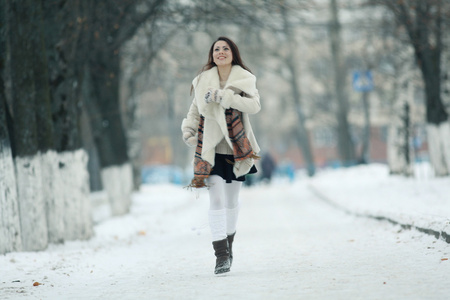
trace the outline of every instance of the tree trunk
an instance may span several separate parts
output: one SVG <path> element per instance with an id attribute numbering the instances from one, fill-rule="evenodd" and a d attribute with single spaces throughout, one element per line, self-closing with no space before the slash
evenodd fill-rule
<path id="1" fill-rule="evenodd" d="M 307 173 L 310 177 L 314 176 L 315 172 L 315 165 L 311 149 L 311 145 L 308 131 L 305 124 L 306 122 L 302 107 L 301 100 L 301 94 L 299 88 L 299 84 L 297 81 L 298 78 L 297 69 L 291 56 L 289 67 L 291 71 L 291 81 L 292 95 L 294 99 L 294 103 L 295 109 L 297 113 L 298 118 L 297 139 L 299 143 L 306 166 Z"/>
<path id="2" fill-rule="evenodd" d="M 128 212 L 131 204 L 131 193 L 133 188 L 132 177 L 132 168 L 128 158 L 127 145 L 122 119 L 119 98 L 119 77 L 120 59 L 118 53 L 115 53 L 107 47 L 98 46 L 97 53 L 94 59 L 90 61 L 90 73 L 92 80 L 92 92 L 93 98 L 89 101 L 93 101 L 97 109 L 88 111 L 97 112 L 90 117 L 100 161 L 102 181 L 104 187 L 108 195 L 112 210 L 112 215 L 122 215 Z"/>
<path id="3" fill-rule="evenodd" d="M 412 155 L 413 151 L 411 151 L 411 136 L 410 111 L 408 102 L 402 102 L 402 104 L 397 108 L 403 112 L 398 118 L 397 122 L 392 122 L 392 123 L 389 129 L 388 144 L 388 160 L 391 174 L 399 174 L 407 176 L 412 176 L 414 172 L 412 165 Z"/>
<path id="4" fill-rule="evenodd" d="M 36 116 L 35 110 L 36 98 L 36 92 L 34 78 L 34 59 L 32 49 L 36 49 L 38 36 L 36 32 L 37 21 L 36 7 L 33 1 L 29 0 L 11 1 L 11 20 L 10 29 L 11 51 L 11 63 L 12 93 L 14 109 L 14 140 L 16 152 L 15 165 L 21 224 L 23 249 L 27 251 L 42 250 L 46 248 L 48 243 L 47 228 L 45 209 L 45 202 L 42 191 L 42 173 L 41 158 L 39 154 Z"/>
<path id="5" fill-rule="evenodd" d="M 92 211 L 90 198 L 89 179 L 89 175 L 87 169 L 87 163 L 88 157 L 86 151 L 82 149 L 67 151 L 58 153 L 58 171 L 59 177 L 57 181 L 59 189 L 56 193 L 64 199 L 65 210 L 64 214 L 65 216 L 64 220 L 65 238 L 68 240 L 85 240 L 91 238 L 94 233 L 93 228 Z"/>
<path id="6" fill-rule="evenodd" d="M 427 127 L 428 144 L 430 159 L 430 161 L 433 167 L 435 176 L 446 176 L 450 174 L 450 126 L 449 122 L 443 122 L 439 124 L 428 123 L 426 129 Z"/>
<path id="7" fill-rule="evenodd" d="M 84 65 L 84 74 L 82 82 L 82 89 L 81 96 L 84 102 L 83 109 L 81 115 L 81 130 L 83 145 L 89 156 L 88 163 L 88 168 L 91 191 L 99 191 L 103 190 L 101 175 L 99 156 L 96 146 L 94 137 L 96 134 L 92 127 L 96 116 L 101 113 L 97 111 L 97 107 L 92 99 L 93 99 L 92 84 L 88 65 Z M 91 123 L 91 115 L 94 120 Z"/>
<path id="8" fill-rule="evenodd" d="M 42 179 L 42 192 L 44 196 L 49 243 L 60 243 L 64 242 L 64 224 L 63 220 L 64 216 L 64 206 L 62 200 L 56 192 L 58 187 L 56 182 L 59 177 L 56 153 L 54 150 L 55 146 L 54 130 L 51 109 L 49 80 L 48 75 L 48 65 L 45 36 L 44 34 L 45 26 L 42 13 L 41 1 L 38 1 L 35 7 L 38 17 L 36 21 L 36 31 L 37 41 L 35 51 L 33 51 L 35 59 L 34 69 L 35 68 L 34 84 L 36 91 L 36 122 L 38 129 L 37 134 L 38 148 L 41 155 Z"/>
<path id="9" fill-rule="evenodd" d="M 448 141 L 450 140 L 450 136 L 445 134 L 448 130 L 448 114 L 442 101 L 441 96 L 441 77 L 440 60 L 441 52 L 436 50 L 426 49 L 415 47 L 416 56 L 420 63 L 420 67 L 425 84 L 426 109 L 427 131 L 428 143 L 429 147 L 430 161 L 433 167 L 436 176 L 446 176 L 450 174 L 450 154 Z"/>
<path id="10" fill-rule="evenodd" d="M 89 183 L 88 177 L 84 175 L 87 171 L 84 150 L 81 149 L 81 141 L 79 127 L 79 113 L 81 105 L 80 91 L 82 76 L 82 69 L 81 65 L 87 54 L 80 46 L 86 19 L 89 7 L 83 3 L 61 1 L 58 6 L 53 2 L 43 1 L 45 16 L 44 20 L 47 46 L 47 52 L 49 56 L 48 63 L 51 70 L 50 83 L 50 89 L 52 101 L 52 112 L 51 119 L 54 125 L 54 138 L 53 147 L 57 152 L 48 153 L 44 156 L 48 162 L 47 174 L 53 178 L 51 187 L 53 197 L 47 197 L 47 215 L 49 227 L 49 238 L 51 242 L 63 242 L 64 240 L 87 239 L 93 235 L 89 191 L 86 187 Z"/>
<path id="11" fill-rule="evenodd" d="M 120 215 L 128 212 L 131 202 L 131 194 L 133 187 L 131 164 L 129 160 L 126 136 L 122 118 L 122 111 L 119 100 L 120 48 L 125 42 L 133 36 L 141 25 L 150 18 L 154 18 L 159 12 L 159 8 L 166 2 L 162 0 L 157 0 L 145 5 L 146 10 L 141 8 L 141 2 L 132 0 L 125 1 L 102 1 L 92 2 L 91 16 L 92 24 L 90 38 L 90 58 L 88 62 L 88 67 L 92 81 L 92 89 L 91 98 L 86 100 L 94 109 L 89 109 L 91 123 L 102 169 L 102 179 L 103 187 L 107 191 L 113 215 Z"/>
<path id="12" fill-rule="evenodd" d="M 3 78 L 6 62 L 6 0 L 0 0 L 0 171 L 0 205 L 1 209 L 0 220 L 0 255 L 9 252 L 22 250 L 19 211 L 16 187 L 16 181 L 14 167 L 14 163 L 12 157 L 10 138 L 8 127 L 8 109 L 6 100 L 5 85 Z"/>
<path id="13" fill-rule="evenodd" d="M 410 108 L 409 103 L 414 99 L 414 88 L 411 75 L 413 71 L 408 64 L 404 64 L 398 71 L 395 82 L 396 90 L 395 100 L 391 110 L 391 121 L 388 132 L 387 151 L 389 169 L 391 174 L 410 176 L 414 175 L 414 169 L 412 164 L 413 160 L 413 152 L 411 148 L 411 137 L 410 133 L 412 127 L 410 123 Z"/>
<path id="14" fill-rule="evenodd" d="M 444 1 L 429 1 L 415 0 L 417 1 L 407 2 L 403 1 L 395 3 L 388 1 L 384 2 L 395 14 L 399 22 L 404 25 L 408 33 L 412 47 L 413 45 L 416 61 L 421 71 L 425 86 L 426 113 L 427 127 L 430 131 L 428 134 L 428 142 L 430 149 L 430 159 L 437 176 L 444 176 L 449 174 L 450 165 L 446 163 L 450 161 L 449 153 L 446 149 L 448 136 L 441 137 L 441 131 L 446 131 L 446 124 L 448 121 L 448 114 L 442 101 L 441 94 L 441 58 L 443 49 L 445 49 L 443 35 L 445 33 L 443 23 L 445 20 Z"/>
<path id="15" fill-rule="evenodd" d="M 4 96 L 4 92 L 0 96 L 0 171 L 0 201 L 1 212 L 0 217 L 0 254 L 4 254 L 8 252 L 16 251 L 20 251 L 22 248 L 20 224 L 19 211 L 16 187 L 16 181 L 12 156 L 6 120 L 6 104 Z M 0 80 L 0 85 L 1 83 L 3 88 L 3 80 Z"/>
<path id="16" fill-rule="evenodd" d="M 142 151 L 143 147 L 142 142 L 142 135 L 141 131 L 142 119 L 140 112 L 140 107 L 139 98 L 136 94 L 136 77 L 130 76 L 127 81 L 129 95 L 127 95 L 127 123 L 127 131 L 127 139 L 129 143 L 129 151 L 128 151 L 132 165 L 133 175 L 133 188 L 136 192 L 139 190 L 142 180 L 141 176 L 142 156 Z"/>
<path id="17" fill-rule="evenodd" d="M 308 131 L 306 127 L 306 122 L 301 99 L 300 84 L 298 81 L 298 63 L 295 59 L 293 49 L 297 49 L 295 41 L 288 18 L 286 7 L 283 2 L 281 6 L 283 16 L 284 28 L 285 33 L 289 42 L 288 56 L 286 60 L 287 66 L 290 71 L 291 75 L 290 81 L 295 110 L 298 118 L 298 127 L 296 131 L 296 135 L 306 166 L 308 176 L 312 177 L 315 173 L 315 165 L 310 142 Z"/>
<path id="18" fill-rule="evenodd" d="M 337 0 L 330 0 L 330 6 L 331 18 L 329 30 L 330 36 L 330 43 L 334 72 L 334 84 L 336 96 L 338 103 L 337 120 L 338 126 L 337 130 L 338 136 L 339 153 L 344 166 L 348 166 L 355 163 L 355 155 L 354 146 L 350 132 L 350 126 L 348 120 L 348 109 L 347 96 L 345 90 L 346 72 L 344 67 L 341 49 L 341 39 L 340 35 L 341 27 L 338 17 L 338 13 Z"/>
<path id="19" fill-rule="evenodd" d="M 448 131 L 448 114 L 442 101 L 441 96 L 441 70 L 442 40 L 436 41 L 436 47 L 430 44 L 429 39 L 432 34 L 427 22 L 421 22 L 418 26 L 415 37 L 419 43 L 414 43 L 415 55 L 419 65 L 425 85 L 426 111 L 427 128 L 429 149 L 431 163 L 435 171 L 435 176 L 445 176 L 449 175 L 450 167 L 450 152 L 447 147 L 449 138 L 446 134 Z M 441 39 L 440 30 L 442 30 L 441 23 L 437 19 L 436 23 L 435 36 Z M 419 15 L 425 18 L 425 8 L 418 8 Z"/>

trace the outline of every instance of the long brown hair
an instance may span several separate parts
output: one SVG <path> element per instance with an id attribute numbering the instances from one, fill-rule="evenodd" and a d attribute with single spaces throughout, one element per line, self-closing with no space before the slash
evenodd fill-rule
<path id="1" fill-rule="evenodd" d="M 229 46 L 232 52 L 233 59 L 232 61 L 232 65 L 238 65 L 240 66 L 251 73 L 250 69 L 243 63 L 239 50 L 236 44 L 229 38 L 222 36 L 216 39 L 212 44 L 209 51 L 208 60 L 207 64 L 204 65 L 201 71 L 202 72 L 208 70 L 212 68 L 217 65 L 214 62 L 213 55 L 214 45 L 219 41 L 225 41 Z"/>
<path id="2" fill-rule="evenodd" d="M 230 38 L 222 36 L 220 36 L 213 42 L 210 48 L 208 56 L 208 61 L 202 68 L 199 73 L 201 73 L 210 69 L 216 66 L 216 65 L 213 58 L 213 52 L 215 43 L 219 41 L 225 41 L 229 46 L 232 52 L 233 59 L 232 61 L 232 65 L 238 65 L 244 69 L 252 73 L 250 69 L 243 63 L 239 50 L 237 46 Z M 191 95 L 194 88 L 195 87 L 191 86 Z"/>

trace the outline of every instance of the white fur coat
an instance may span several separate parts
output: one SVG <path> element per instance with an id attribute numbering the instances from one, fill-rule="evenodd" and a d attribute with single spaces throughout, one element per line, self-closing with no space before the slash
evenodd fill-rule
<path id="1" fill-rule="evenodd" d="M 220 89 L 220 81 L 217 66 L 202 73 L 195 78 L 192 83 L 194 90 L 194 98 L 186 118 L 182 122 L 181 128 L 183 132 L 194 129 L 197 133 L 200 117 L 201 114 L 205 117 L 202 152 L 202 159 L 214 166 L 215 150 L 216 145 L 224 138 L 232 149 L 232 144 L 229 138 L 225 116 L 225 109 L 232 108 L 236 109 L 242 112 L 244 129 L 255 154 L 257 154 L 260 150 L 253 132 L 248 115 L 257 113 L 261 109 L 259 94 L 256 88 L 256 77 L 252 74 L 238 65 L 234 65 L 231 70 L 226 85 L 225 85 L 221 103 L 206 103 L 204 97 L 209 88 Z M 233 170 L 234 174 L 238 177 L 247 174 L 254 163 L 254 159 L 249 159 L 235 163 Z M 241 96 L 242 91 L 245 95 Z"/>

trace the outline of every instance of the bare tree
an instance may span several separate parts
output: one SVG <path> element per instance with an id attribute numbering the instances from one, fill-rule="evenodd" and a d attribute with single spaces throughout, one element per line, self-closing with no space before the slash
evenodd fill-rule
<path id="1" fill-rule="evenodd" d="M 42 189 L 42 167 L 39 155 L 39 149 L 35 108 L 40 103 L 36 103 L 35 76 L 38 74 L 34 60 L 37 53 L 39 35 L 36 34 L 36 28 L 39 28 L 39 9 L 30 10 L 34 3 L 29 0 L 10 2 L 11 19 L 9 36 L 11 41 L 11 70 L 14 124 L 15 159 L 18 197 L 19 203 L 23 250 L 41 250 L 46 248 L 48 243 L 47 228 L 45 209 L 45 201 Z M 37 55 L 37 59 L 42 58 Z"/>
<path id="2" fill-rule="evenodd" d="M 43 19 L 42 24 L 46 45 L 48 77 L 48 87 L 51 100 L 51 108 L 40 113 L 43 117 L 41 122 L 46 125 L 49 138 L 40 137 L 39 140 L 50 140 L 48 148 L 55 151 L 46 154 L 49 176 L 53 178 L 50 187 L 52 195 L 47 197 L 47 217 L 50 242 L 61 242 L 65 240 L 82 239 L 90 238 L 93 234 L 89 193 L 88 179 L 86 166 L 87 154 L 82 148 L 80 126 L 80 113 L 82 105 L 80 98 L 83 70 L 82 66 L 88 54 L 88 49 L 85 42 L 87 19 L 89 8 L 89 2 L 59 1 L 42 1 L 43 11 Z M 45 87 L 44 82 L 39 87 Z M 41 70 L 47 69 L 42 65 Z"/>
<path id="3" fill-rule="evenodd" d="M 394 79 L 395 83 L 395 94 L 392 106 L 392 111 L 388 135 L 387 152 L 390 174 L 400 174 L 406 176 L 412 176 L 415 172 L 412 164 L 414 159 L 411 144 L 412 129 L 411 114 L 411 104 L 413 99 L 414 81 L 414 73 L 412 63 L 409 59 L 399 60 L 403 63 L 395 67 L 396 75 Z M 398 51 L 397 56 L 399 58 L 408 54 Z"/>
<path id="4" fill-rule="evenodd" d="M 439 0 L 419 0 L 399 1 L 373 0 L 372 3 L 385 5 L 394 14 L 399 25 L 404 28 L 414 51 L 416 62 L 420 69 L 425 86 L 426 114 L 429 150 L 431 162 L 437 176 L 444 176 L 449 174 L 450 168 L 450 145 L 448 145 L 448 134 L 450 134 L 450 125 L 448 121 L 448 114 L 443 103 L 441 94 L 442 66 L 441 58 L 444 48 L 444 21 L 450 17 L 450 6 L 447 1 Z"/>
<path id="5" fill-rule="evenodd" d="M 0 215 L 0 254 L 13 251 L 20 251 L 22 247 L 20 229 L 20 223 L 16 189 L 16 184 L 10 137 L 10 129 L 7 125 L 12 123 L 6 119 L 11 119 L 8 109 L 6 98 L 4 77 L 6 61 L 6 29 L 7 25 L 6 14 L 6 0 L 1 0 L 0 3 L 0 171 L 0 205 L 2 212 Z"/>
<path id="6" fill-rule="evenodd" d="M 11 59 L 7 75 L 12 85 L 11 91 L 12 117 L 7 119 L 8 128 L 14 128 L 11 135 L 16 173 L 16 187 L 20 211 L 22 243 L 24 250 L 43 250 L 49 242 L 62 242 L 67 239 L 85 239 L 93 235 L 89 197 L 88 176 L 86 170 L 86 155 L 81 148 L 78 132 L 78 124 L 76 94 L 77 78 L 73 75 L 76 63 L 70 55 L 76 56 L 78 38 L 73 39 L 72 33 L 82 19 L 77 3 L 72 2 L 73 6 L 64 1 L 60 2 L 49 2 L 33 1 L 8 1 L 6 9 L 10 17 L 8 23 L 9 52 Z"/>
<path id="7" fill-rule="evenodd" d="M 306 127 L 306 115 L 305 117 L 302 101 L 302 97 L 300 87 L 300 73 L 299 66 L 295 54 L 298 48 L 296 42 L 287 12 L 288 8 L 284 2 L 280 6 L 283 23 L 283 30 L 288 40 L 287 55 L 285 62 L 288 70 L 290 71 L 290 82 L 293 100 L 298 119 L 298 126 L 296 136 L 303 155 L 306 166 L 306 169 L 309 176 L 313 176 L 315 173 L 315 165 L 311 146 L 309 133 Z"/>
<path id="8" fill-rule="evenodd" d="M 89 94 L 90 98 L 85 100 L 89 112 L 91 125 L 100 159 L 103 186 L 107 192 L 114 216 L 128 212 L 131 201 L 131 192 L 133 187 L 132 178 L 132 169 L 129 159 L 127 141 L 122 118 L 122 111 L 119 98 L 119 81 L 121 73 L 120 58 L 120 51 L 125 42 L 133 36 L 141 25 L 150 18 L 157 16 L 160 7 L 164 4 L 164 0 L 150 1 L 138 1 L 132 0 L 119 2 L 110 0 L 92 3 L 91 18 L 90 55 L 86 66 L 89 74 L 91 89 Z"/>
<path id="9" fill-rule="evenodd" d="M 128 145 L 128 153 L 133 166 L 133 178 L 134 188 L 138 189 L 142 180 L 141 175 L 143 140 L 145 129 L 143 125 L 144 120 L 150 117 L 142 112 L 142 98 L 139 94 L 149 88 L 149 83 L 153 80 L 153 84 L 157 86 L 164 86 L 170 95 L 167 102 L 168 107 L 167 114 L 163 114 L 168 118 L 166 125 L 169 128 L 174 160 L 178 157 L 178 152 L 180 148 L 178 133 L 179 127 L 176 121 L 174 99 L 175 87 L 177 83 L 177 70 L 167 65 L 156 71 L 157 75 L 155 79 L 151 79 L 151 70 L 158 68 L 152 67 L 160 52 L 182 27 L 187 24 L 170 21 L 170 16 L 176 14 L 176 12 L 170 13 L 170 5 L 166 5 L 163 10 L 164 12 L 164 17 L 152 18 L 141 26 L 134 38 L 125 44 L 122 48 L 122 63 L 124 67 L 122 73 L 122 83 L 125 96 L 124 97 L 126 112 L 124 120 L 126 130 Z M 161 120 L 154 120 L 156 124 Z"/>
<path id="10" fill-rule="evenodd" d="M 338 13 L 339 13 L 337 0 L 330 0 L 330 6 L 331 18 L 329 26 L 330 43 L 334 73 L 334 84 L 337 102 L 338 104 L 337 116 L 338 126 L 338 141 L 339 152 L 344 165 L 350 165 L 355 162 L 355 156 L 354 147 L 350 132 L 350 128 L 348 120 L 348 102 L 345 87 L 345 76 L 342 74 L 346 74 L 342 55 L 341 36 L 340 37 L 341 26 Z"/>

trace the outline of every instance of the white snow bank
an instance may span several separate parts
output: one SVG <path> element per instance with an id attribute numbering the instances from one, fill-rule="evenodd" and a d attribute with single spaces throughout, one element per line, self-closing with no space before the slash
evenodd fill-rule
<path id="1" fill-rule="evenodd" d="M 409 178 L 389 174 L 388 166 L 380 164 L 372 164 L 364 166 L 333 170 L 327 170 L 319 172 L 316 177 L 309 180 L 310 187 L 333 203 L 355 214 L 369 215 L 375 217 L 383 217 L 404 225 L 433 230 L 433 231 L 450 233 L 450 177 L 436 178 L 432 176 L 426 165 L 416 165 L 416 178 Z"/>

